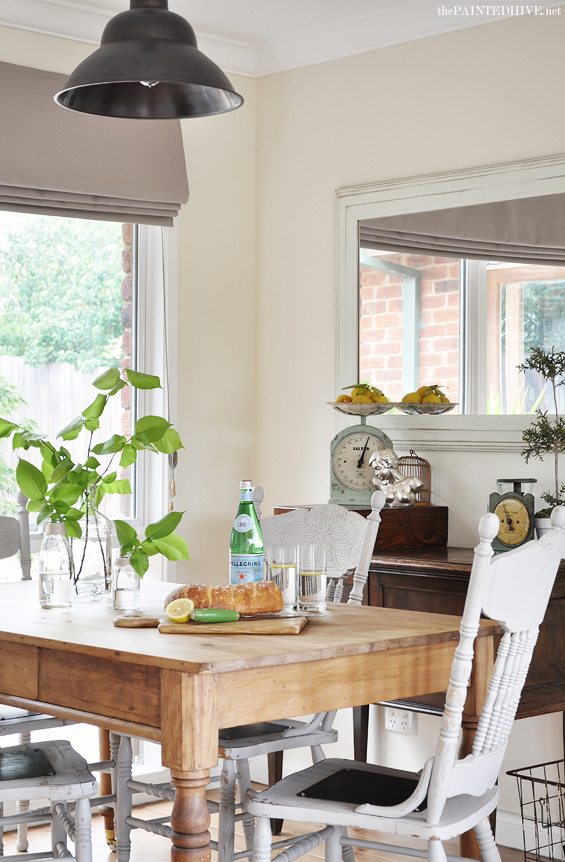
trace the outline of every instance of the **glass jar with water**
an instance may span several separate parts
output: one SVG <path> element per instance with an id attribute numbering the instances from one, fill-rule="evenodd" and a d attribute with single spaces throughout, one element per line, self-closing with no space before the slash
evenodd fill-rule
<path id="1" fill-rule="evenodd" d="M 67 608 L 72 605 L 73 595 L 73 570 L 72 555 L 64 523 L 55 523 L 49 522 L 45 524 L 44 534 L 39 557 L 39 579 L 40 603 L 42 608 Z"/>

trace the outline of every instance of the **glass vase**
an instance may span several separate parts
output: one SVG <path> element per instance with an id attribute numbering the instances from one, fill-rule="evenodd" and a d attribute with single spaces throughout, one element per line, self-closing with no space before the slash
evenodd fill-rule
<path id="1" fill-rule="evenodd" d="M 41 608 L 67 608 L 72 605 L 73 595 L 73 566 L 71 550 L 64 523 L 58 523 L 46 522 L 39 558 L 39 594 Z"/>
<path id="2" fill-rule="evenodd" d="M 72 551 L 74 563 L 74 582 L 76 591 L 79 596 L 94 597 L 110 593 L 111 589 L 112 565 L 111 539 L 112 529 L 112 522 L 98 510 L 95 500 L 95 490 L 86 494 L 86 513 L 79 522 L 82 532 L 81 538 L 72 538 Z"/>
<path id="3" fill-rule="evenodd" d="M 114 564 L 112 572 L 112 591 L 113 605 L 115 609 L 128 611 L 140 608 L 140 577 L 133 567 L 128 554 L 117 558 Z"/>

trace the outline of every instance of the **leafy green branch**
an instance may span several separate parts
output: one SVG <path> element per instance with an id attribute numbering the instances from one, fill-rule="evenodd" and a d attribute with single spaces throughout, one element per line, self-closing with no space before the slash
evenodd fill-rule
<path id="1" fill-rule="evenodd" d="M 111 469 L 115 458 L 119 456 L 119 466 L 124 469 L 134 464 L 140 451 L 169 454 L 183 447 L 180 436 L 167 420 L 160 416 L 148 415 L 137 420 L 131 437 L 115 434 L 105 441 L 92 445 L 93 435 L 100 427 L 100 419 L 110 398 L 116 395 L 128 382 L 137 389 L 146 390 L 161 388 L 159 377 L 125 368 L 125 380 L 117 367 L 112 367 L 95 379 L 93 385 L 100 392 L 82 413 L 60 431 L 55 439 L 66 442 L 75 439 L 84 431 L 90 433 L 85 461 L 76 463 L 65 445 L 56 446 L 43 435 L 0 417 L 0 438 L 12 437 L 12 449 L 38 449 L 42 458 L 41 469 L 20 456 L 16 472 L 17 484 L 29 500 L 28 510 L 37 513 L 38 525 L 47 519 L 65 523 L 68 536 L 80 539 L 82 531 L 79 521 L 87 514 L 93 503 L 98 506 L 106 494 L 132 494 L 128 478 L 118 478 L 117 471 Z M 183 514 L 169 513 L 163 520 L 147 527 L 145 543 L 139 543 L 134 529 L 124 525 L 135 534 L 126 538 L 126 545 L 131 544 L 132 566 L 142 576 L 147 569 L 149 556 L 158 552 L 175 561 L 188 558 L 186 543 L 173 532 Z M 105 468 L 96 456 L 109 456 L 110 460 Z M 125 523 L 116 520 L 116 528 Z"/>
<path id="2" fill-rule="evenodd" d="M 540 516 L 548 515 L 552 507 L 559 505 L 564 501 L 565 485 L 560 485 L 559 480 L 558 458 L 560 452 L 565 452 L 565 419 L 559 416 L 557 397 L 557 388 L 565 383 L 565 351 L 556 351 L 553 346 L 550 351 L 539 348 L 532 348 L 528 359 L 517 368 L 523 372 L 529 369 L 538 372 L 551 386 L 554 405 L 554 416 L 550 417 L 548 411 L 536 410 L 536 419 L 521 435 L 526 446 L 521 452 L 527 464 L 532 457 L 542 460 L 545 454 L 554 454 L 554 494 L 546 492 L 541 495 L 550 508 L 539 513 Z"/>
<path id="3" fill-rule="evenodd" d="M 117 534 L 120 545 L 120 552 L 122 556 L 129 554 L 132 565 L 135 571 L 142 576 L 148 569 L 150 556 L 159 553 L 171 561 L 177 561 L 188 558 L 188 550 L 185 540 L 174 532 L 180 521 L 184 512 L 170 512 L 158 521 L 148 525 L 145 531 L 145 538 L 140 540 L 135 529 L 130 525 L 121 520 L 115 520 Z"/>

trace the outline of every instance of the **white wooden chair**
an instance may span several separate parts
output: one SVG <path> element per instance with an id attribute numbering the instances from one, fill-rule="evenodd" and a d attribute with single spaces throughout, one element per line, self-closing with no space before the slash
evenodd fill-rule
<path id="1" fill-rule="evenodd" d="M 370 764 L 340 759 L 327 760 L 286 778 L 268 790 L 251 796 L 247 808 L 256 818 L 254 862 L 269 862 L 271 848 L 270 817 L 283 817 L 299 821 L 329 824 L 320 831 L 308 835 L 277 857 L 278 862 L 291 862 L 325 840 L 327 862 L 339 862 L 343 852 L 352 856 L 351 846 L 370 847 L 382 851 L 414 856 L 426 855 L 410 847 L 363 841 L 346 835 L 347 826 L 426 839 L 430 862 L 445 862 L 446 856 L 442 842 L 474 828 L 484 862 L 501 862 L 487 817 L 497 806 L 498 792 L 496 782 L 538 634 L 565 546 L 565 508 L 559 507 L 551 514 L 552 531 L 544 538 L 493 558 L 491 543 L 500 525 L 494 514 L 483 515 L 479 526 L 480 542 L 477 546 L 460 631 L 460 641 L 455 653 L 436 752 L 417 775 Z M 504 630 L 471 754 L 463 760 L 457 759 L 461 721 L 472 666 L 474 643 L 482 612 L 488 617 L 499 621 Z"/>
<path id="2" fill-rule="evenodd" d="M 340 506 L 328 504 L 310 509 L 299 508 L 283 514 L 262 518 L 261 525 L 265 549 L 278 546 L 295 547 L 300 544 L 320 544 L 326 548 L 326 556 L 328 581 L 327 600 L 339 602 L 342 598 L 344 578 L 354 571 L 354 582 L 348 601 L 361 604 L 371 558 L 380 521 L 380 511 L 385 501 L 381 491 L 375 491 L 371 503 L 372 510 L 367 519 L 358 513 Z"/>
<path id="3" fill-rule="evenodd" d="M 0 559 L 6 559 L 20 552 L 21 580 L 31 580 L 31 559 L 29 529 L 29 518 L 26 506 L 28 498 L 19 490 L 17 494 L 18 510 L 17 517 L 0 516 Z M 18 733 L 20 745 L 29 743 L 32 731 L 50 728 L 56 728 L 75 723 L 66 720 L 0 704 L 0 738 Z M 17 849 L 25 852 L 28 846 L 27 837 L 27 823 L 21 822 L 18 826 Z M 17 809 L 19 813 L 24 813 L 29 807 L 29 800 L 18 800 Z M 0 825 L 0 856 L 2 851 L 2 838 L 3 830 Z M 2 803 L 0 799 L 0 818 L 2 815 Z"/>
<path id="4" fill-rule="evenodd" d="M 254 818 L 247 810 L 247 796 L 250 789 L 249 758 L 296 748 L 310 747 L 314 764 L 325 757 L 321 746 L 337 741 L 337 731 L 332 730 L 335 712 L 316 714 L 308 723 L 289 719 L 221 730 L 219 736 L 219 756 L 222 762 L 219 803 L 209 802 L 210 811 L 219 813 L 219 840 L 210 844 L 217 851 L 219 862 L 228 862 L 253 855 Z M 350 601 L 360 604 L 380 521 L 380 510 L 386 501 L 382 491 L 375 491 L 372 500 L 372 510 L 368 518 L 333 505 L 317 507 L 321 512 L 303 510 L 261 519 L 265 545 L 306 542 L 316 539 L 327 544 L 331 576 L 335 578 L 342 577 L 354 567 L 355 571 Z M 113 791 L 117 798 L 115 827 L 118 862 L 128 862 L 130 853 L 130 832 L 133 827 L 171 838 L 173 830 L 167 823 L 168 817 L 147 821 L 132 817 L 132 796 L 134 792 L 143 792 L 158 798 L 174 800 L 174 789 L 171 784 L 152 785 L 131 779 L 131 741 L 129 737 L 111 734 L 111 756 L 118 761 Z M 234 853 L 235 823 L 242 820 L 246 846 L 245 850 Z M 257 508 L 262 499 L 262 489 L 255 488 L 254 502 Z M 236 786 L 240 802 L 235 803 Z M 299 528 L 299 523 L 304 525 L 303 533 Z M 282 533 L 277 524 L 282 521 Z M 275 846 L 286 846 L 286 841 Z"/>
<path id="5" fill-rule="evenodd" d="M 92 862 L 91 823 L 90 797 L 95 793 L 96 782 L 85 760 L 65 741 L 52 741 L 17 746 L 0 749 L 0 803 L 16 800 L 23 792 L 29 800 L 49 799 L 49 807 L 0 818 L 0 825 L 4 827 L 24 821 L 28 824 L 49 821 L 51 825 L 51 852 L 29 853 L 24 857 L 28 860 L 68 858 L 80 862 Z M 2 856 L 3 862 L 14 862 L 21 859 L 21 855 Z M 67 848 L 67 835 L 75 845 L 74 855 Z"/>

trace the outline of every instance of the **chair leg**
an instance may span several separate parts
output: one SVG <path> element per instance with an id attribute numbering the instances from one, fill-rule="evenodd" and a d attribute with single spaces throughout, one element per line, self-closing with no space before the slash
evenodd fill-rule
<path id="1" fill-rule="evenodd" d="M 235 765 L 233 760 L 224 759 L 222 765 L 220 789 L 218 852 L 218 862 L 229 862 L 233 859 L 234 847 L 235 815 Z"/>
<path id="2" fill-rule="evenodd" d="M 117 799 L 118 789 L 118 770 L 119 758 L 120 736 L 111 730 L 109 734 L 110 759 L 114 761 L 115 765 L 112 769 L 110 774 L 111 786 L 111 792 Z M 108 830 L 108 825 L 105 819 L 106 839 L 108 845 L 112 851 L 116 851 L 116 832 L 117 804 L 115 801 L 112 805 L 114 815 L 112 821 L 112 831 Z"/>
<path id="3" fill-rule="evenodd" d="M 65 849 L 67 846 L 67 833 L 55 807 L 61 803 L 55 802 L 51 804 L 51 841 L 52 851 L 55 858 L 60 856 L 58 845 L 62 845 Z"/>
<path id="4" fill-rule="evenodd" d="M 237 762 L 238 787 L 239 799 L 243 814 L 242 823 L 245 839 L 246 849 L 253 848 L 255 828 L 255 818 L 247 811 L 248 799 L 247 793 L 251 788 L 249 761 L 245 759 Z"/>
<path id="5" fill-rule="evenodd" d="M 369 711 L 369 705 L 366 705 L 358 707 L 353 707 L 353 721 L 354 743 L 354 759 L 359 762 L 367 762 Z"/>
<path id="6" fill-rule="evenodd" d="M 483 862 L 501 862 L 501 858 L 491 829 L 489 819 L 485 819 L 475 826 L 474 829 L 479 846 Z"/>
<path id="7" fill-rule="evenodd" d="M 340 841 L 340 839 L 344 831 L 339 827 L 334 827 L 334 832 L 326 838 L 325 845 L 325 862 L 341 862 L 342 858 L 342 847 Z M 352 850 L 350 847 L 346 849 Z"/>
<path id="8" fill-rule="evenodd" d="M 446 854 L 442 842 L 437 839 L 428 840 L 428 862 L 447 862 Z"/>
<path id="9" fill-rule="evenodd" d="M 4 854 L 3 841 L 3 827 L 4 826 L 0 825 L 0 856 L 1 858 Z M 3 816 L 3 804 L 4 803 L 0 802 L 0 818 L 4 817 Z"/>
<path id="10" fill-rule="evenodd" d="M 16 849 L 21 852 L 27 851 L 29 844 L 27 838 L 27 823 L 19 823 L 17 826 L 17 832 Z M 17 813 L 20 814 L 28 811 L 30 806 L 29 800 L 18 800 L 16 805 Z M 31 736 L 31 732 L 19 734 L 19 744 L 22 745 L 30 742 Z"/>
<path id="11" fill-rule="evenodd" d="M 126 817 L 131 816 L 132 808 L 132 792 L 126 783 L 132 776 L 132 750 L 130 737 L 123 735 L 120 742 L 118 762 L 116 795 L 117 797 L 115 822 L 117 862 L 129 862 L 131 847 L 130 836 L 131 828 L 126 822 Z"/>
<path id="12" fill-rule="evenodd" d="M 273 785 L 282 779 L 283 771 L 283 751 L 279 751 L 268 754 L 268 780 L 269 786 Z M 272 835 L 279 835 L 282 831 L 284 821 L 280 819 L 272 819 L 271 822 Z"/>
<path id="13" fill-rule="evenodd" d="M 253 862 L 271 862 L 271 839 L 272 835 L 270 821 L 267 817 L 258 817 L 256 821 L 254 843 L 254 847 Z"/>
<path id="14" fill-rule="evenodd" d="M 76 826 L 75 855 L 77 862 L 92 862 L 91 810 L 90 803 L 88 797 L 83 797 L 77 800 L 74 815 Z"/>

